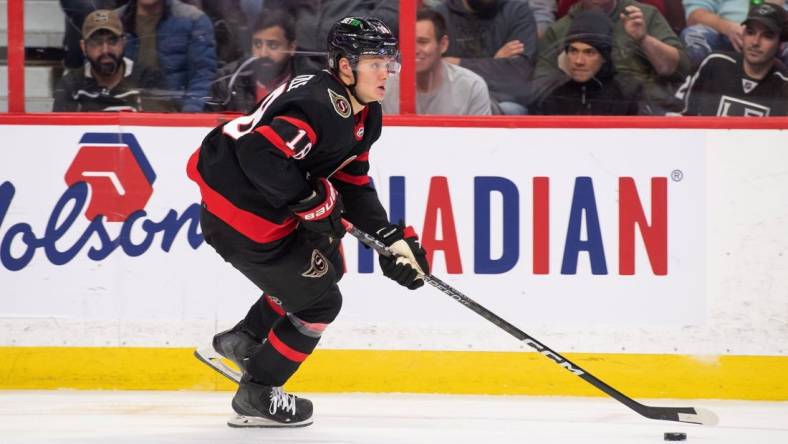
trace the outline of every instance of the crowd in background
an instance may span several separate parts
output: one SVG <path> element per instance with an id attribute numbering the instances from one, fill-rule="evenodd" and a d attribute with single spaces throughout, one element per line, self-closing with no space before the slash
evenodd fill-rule
<path id="1" fill-rule="evenodd" d="M 788 115 L 788 28 L 784 0 L 484 0 L 424 0 L 419 3 L 415 32 L 415 61 L 416 81 L 416 110 L 418 114 L 506 115 L 654 115 L 769 116 Z M 245 112 L 277 86 L 298 75 L 312 73 L 326 67 L 325 40 L 331 24 L 348 15 L 379 17 L 398 32 L 399 0 L 59 0 L 66 15 L 64 75 L 56 84 L 53 111 Z M 394 115 L 399 109 L 399 78 L 391 77 L 383 111 Z"/>

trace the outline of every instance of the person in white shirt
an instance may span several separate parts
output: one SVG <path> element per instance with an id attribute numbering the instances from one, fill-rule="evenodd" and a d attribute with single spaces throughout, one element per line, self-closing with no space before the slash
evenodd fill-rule
<path id="1" fill-rule="evenodd" d="M 448 40 L 445 21 L 441 15 L 431 9 L 423 8 L 417 12 L 416 33 L 416 114 L 467 115 L 491 115 L 490 98 L 486 82 L 478 75 L 471 71 L 458 65 L 446 63 L 441 58 L 448 48 Z M 399 78 L 390 77 L 385 87 L 388 91 L 382 105 L 385 114 L 399 114 Z"/>

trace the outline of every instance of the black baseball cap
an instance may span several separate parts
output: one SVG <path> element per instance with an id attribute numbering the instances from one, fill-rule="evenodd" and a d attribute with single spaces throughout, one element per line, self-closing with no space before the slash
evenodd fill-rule
<path id="1" fill-rule="evenodd" d="M 764 3 L 760 5 L 752 7 L 749 11 L 746 20 L 741 24 L 746 25 L 751 22 L 758 22 L 762 24 L 772 31 L 781 36 L 781 40 L 786 40 L 786 34 L 785 30 L 786 22 L 786 13 L 782 7 L 768 3 Z"/>

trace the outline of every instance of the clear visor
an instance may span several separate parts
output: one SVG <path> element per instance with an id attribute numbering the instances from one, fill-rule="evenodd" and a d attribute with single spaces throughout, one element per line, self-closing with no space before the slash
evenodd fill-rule
<path id="1" fill-rule="evenodd" d="M 382 71 L 387 71 L 389 75 L 395 75 L 399 73 L 401 69 L 401 64 L 399 55 L 393 56 L 368 56 L 361 56 L 356 65 L 356 70 L 360 72 L 366 72 L 374 74 L 380 73 Z"/>

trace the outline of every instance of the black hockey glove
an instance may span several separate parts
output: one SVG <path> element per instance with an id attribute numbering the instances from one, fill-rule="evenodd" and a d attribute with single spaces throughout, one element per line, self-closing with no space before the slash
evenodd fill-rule
<path id="1" fill-rule="evenodd" d="M 342 238 L 346 232 L 341 221 L 341 215 L 343 208 L 340 195 L 333 186 L 327 179 L 321 178 L 315 181 L 315 187 L 314 191 L 310 196 L 296 204 L 289 207 L 300 220 L 305 229 L 338 239 Z"/>
<path id="2" fill-rule="evenodd" d="M 376 231 L 377 236 L 397 257 L 386 257 L 379 254 L 379 261 L 383 274 L 409 289 L 414 290 L 424 285 L 423 275 L 429 273 L 429 264 L 426 258 L 426 252 L 419 243 L 414 229 L 410 226 L 406 227 L 402 224 L 398 225 L 391 224 Z"/>

